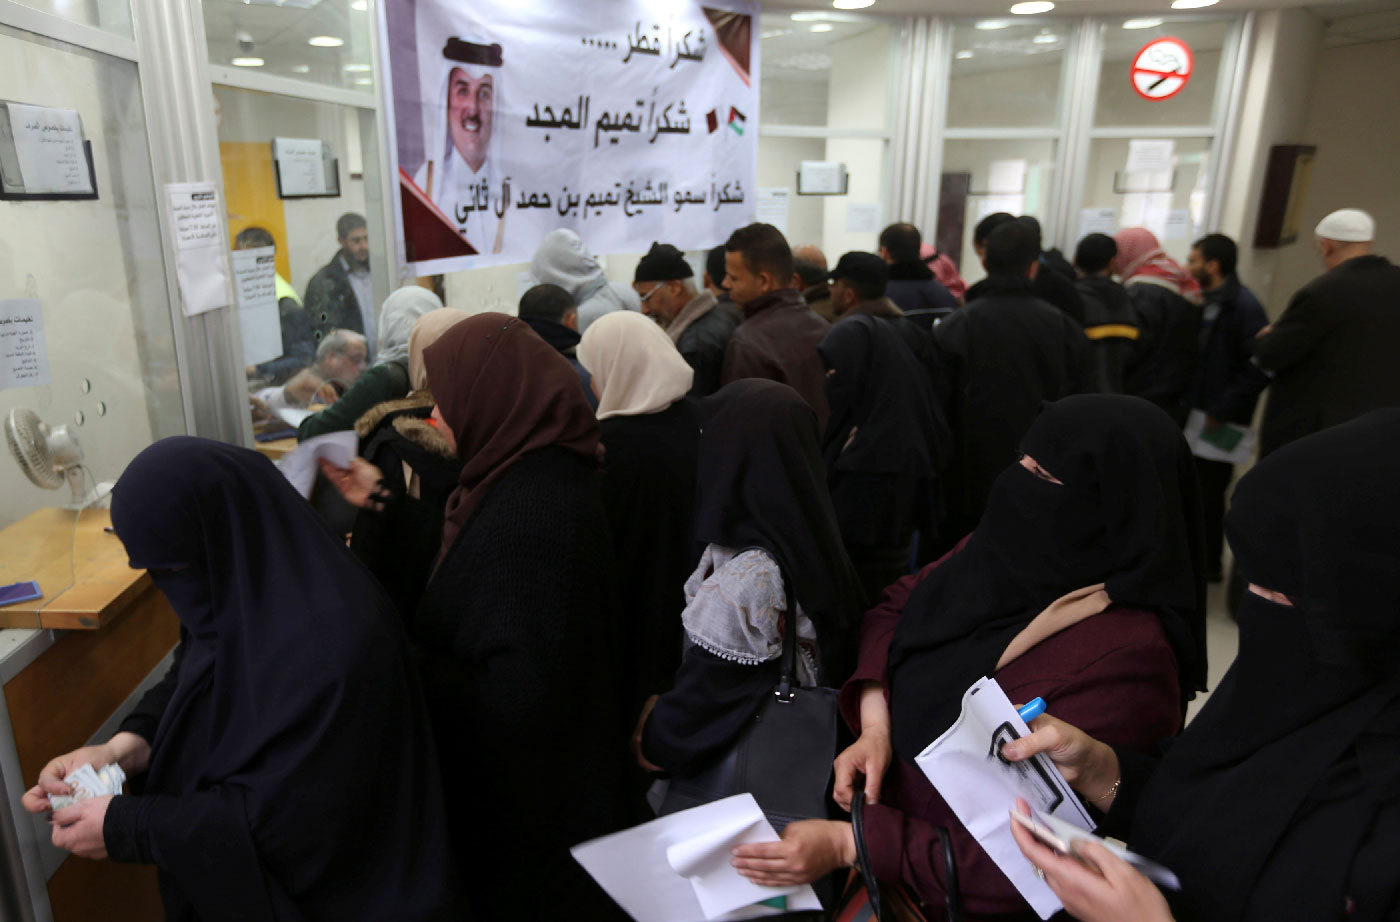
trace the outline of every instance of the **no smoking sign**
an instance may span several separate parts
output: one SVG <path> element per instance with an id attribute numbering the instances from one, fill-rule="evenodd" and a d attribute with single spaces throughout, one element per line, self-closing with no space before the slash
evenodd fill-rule
<path id="1" fill-rule="evenodd" d="M 1180 39 L 1168 37 L 1154 40 L 1143 47 L 1134 58 L 1131 73 L 1131 79 L 1134 90 L 1143 98 L 1152 101 L 1165 100 L 1179 93 L 1188 83 L 1194 67 L 1194 60 L 1189 46 Z"/>

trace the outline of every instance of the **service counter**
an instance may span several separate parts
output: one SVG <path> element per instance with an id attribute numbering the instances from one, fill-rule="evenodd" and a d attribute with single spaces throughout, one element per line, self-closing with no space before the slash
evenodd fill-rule
<path id="1" fill-rule="evenodd" d="M 111 532 L 107 510 L 72 511 L 55 508 L 40 510 L 0 532 L 0 585 L 33 578 L 46 593 L 41 599 L 0 608 L 0 782 L 4 796 L 0 804 L 1 890 L 8 895 L 0 907 L 0 917 L 37 922 L 85 922 L 97 918 L 112 922 L 162 919 L 154 868 L 75 858 L 51 846 L 47 819 L 24 813 L 19 800 L 49 759 L 90 743 L 106 741 L 144 692 L 163 676 L 178 638 L 178 620 L 145 571 L 130 570 L 122 544 Z"/>

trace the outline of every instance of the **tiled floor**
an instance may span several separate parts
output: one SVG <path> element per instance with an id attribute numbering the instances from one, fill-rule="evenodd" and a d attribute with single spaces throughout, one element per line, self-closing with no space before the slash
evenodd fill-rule
<path id="1" fill-rule="evenodd" d="M 1235 622 L 1227 612 L 1225 604 L 1225 588 L 1223 584 L 1213 584 L 1208 587 L 1207 641 L 1209 678 L 1208 689 L 1214 689 L 1232 662 L 1238 649 L 1238 630 Z M 1188 721 L 1198 712 L 1208 697 L 1208 692 L 1195 697 L 1188 709 Z"/>

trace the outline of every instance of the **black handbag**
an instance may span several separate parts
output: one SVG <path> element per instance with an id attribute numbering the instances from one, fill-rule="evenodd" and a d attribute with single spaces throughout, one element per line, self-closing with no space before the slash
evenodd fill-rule
<path id="1" fill-rule="evenodd" d="M 710 766 L 688 778 L 672 777 L 657 815 L 666 815 L 742 793 L 751 793 L 773 826 L 780 833 L 790 821 L 828 817 L 827 804 L 837 741 L 838 691 L 832 688 L 799 686 L 797 679 L 797 612 L 786 572 L 782 574 L 787 605 L 779 681 L 735 743 Z"/>
<path id="2" fill-rule="evenodd" d="M 923 907 L 910 891 L 901 884 L 882 885 L 872 873 L 865 831 L 865 801 L 863 789 L 855 790 L 851 808 L 853 835 L 856 847 L 858 871 L 854 873 L 833 916 L 834 922 L 927 922 L 928 916 Z M 946 918 L 949 922 L 960 922 L 962 916 L 958 872 L 951 836 L 946 826 L 938 826 L 939 849 L 943 862 Z"/>

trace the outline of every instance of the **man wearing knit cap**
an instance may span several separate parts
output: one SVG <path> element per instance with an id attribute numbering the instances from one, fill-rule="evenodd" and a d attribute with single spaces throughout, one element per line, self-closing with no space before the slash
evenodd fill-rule
<path id="1" fill-rule="evenodd" d="M 633 287 L 641 299 L 642 312 L 657 322 L 668 334 L 682 356 L 695 371 L 691 394 L 703 398 L 718 389 L 726 346 L 740 319 L 736 313 L 719 308 L 717 297 L 708 290 L 697 290 L 693 270 L 677 247 L 655 242 L 637 266 Z"/>
<path id="2" fill-rule="evenodd" d="M 1400 268 L 1371 252 L 1376 226 L 1370 215 L 1357 209 L 1343 209 L 1327 215 L 1316 227 L 1317 250 L 1327 271 L 1297 292 L 1278 321 L 1260 331 L 1256 346 L 1257 365 L 1274 376 L 1261 430 L 1261 456 L 1316 431 L 1345 422 L 1376 408 L 1400 406 L 1400 363 L 1396 357 L 1396 344 L 1400 342 Z"/>

